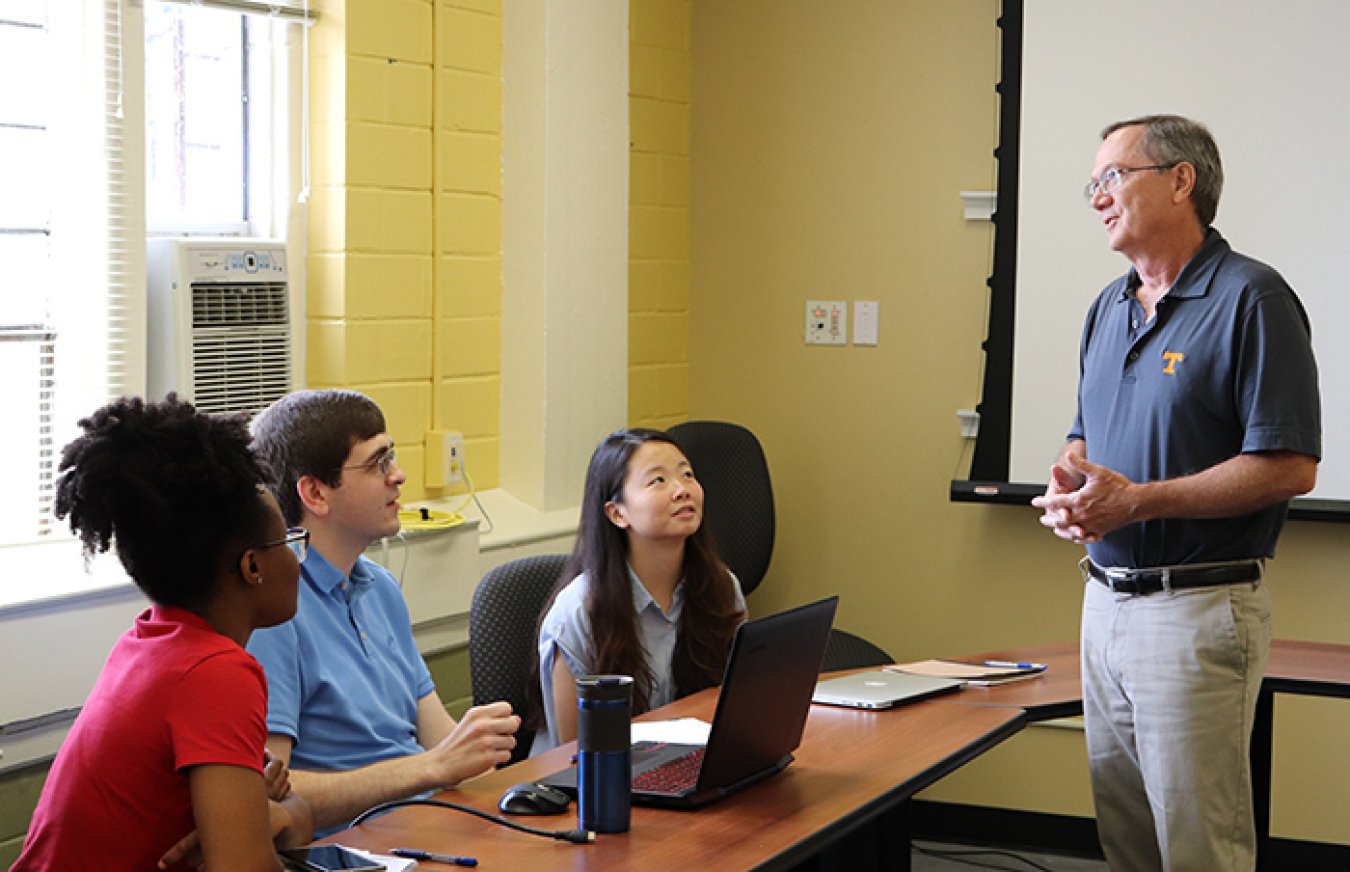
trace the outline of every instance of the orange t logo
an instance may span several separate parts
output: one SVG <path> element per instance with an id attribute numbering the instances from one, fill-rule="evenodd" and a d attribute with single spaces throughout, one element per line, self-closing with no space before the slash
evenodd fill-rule
<path id="1" fill-rule="evenodd" d="M 1168 363 L 1164 370 L 1165 374 L 1176 374 L 1175 366 L 1184 360 L 1184 354 L 1173 352 L 1164 352 L 1163 357 Z"/>

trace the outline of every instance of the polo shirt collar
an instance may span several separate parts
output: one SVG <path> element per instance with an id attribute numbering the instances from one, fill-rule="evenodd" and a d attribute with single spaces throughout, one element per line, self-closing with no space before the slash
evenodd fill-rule
<path id="1" fill-rule="evenodd" d="M 141 635 L 164 635 L 178 625 L 183 625 L 198 630 L 217 632 L 205 618 L 184 608 L 152 603 L 149 609 L 139 615 L 135 624 L 137 633 Z"/>
<path id="2" fill-rule="evenodd" d="M 371 582 L 373 578 L 359 558 L 349 577 L 333 566 L 317 549 L 311 546 L 302 567 L 306 577 L 316 590 L 327 595 L 333 595 L 345 582 L 350 581 L 353 589 L 353 594 L 366 588 Z"/>
<path id="3" fill-rule="evenodd" d="M 1224 257 L 1232 249 L 1216 228 L 1210 227 L 1200 247 L 1178 276 L 1165 295 L 1173 299 L 1202 297 L 1207 294 L 1214 274 Z M 1143 283 L 1133 265 L 1129 271 L 1118 301 L 1131 301 L 1135 299 L 1137 288 Z"/>

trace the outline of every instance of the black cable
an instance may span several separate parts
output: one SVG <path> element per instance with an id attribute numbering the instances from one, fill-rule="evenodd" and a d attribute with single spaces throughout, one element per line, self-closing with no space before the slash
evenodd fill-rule
<path id="1" fill-rule="evenodd" d="M 500 816 L 491 814 L 472 807 L 434 799 L 413 798 L 382 803 L 364 811 L 354 819 L 349 826 L 357 826 L 374 816 L 399 807 L 414 805 L 426 805 L 446 808 L 471 814 L 492 822 L 529 834 L 551 838 L 576 844 L 585 844 L 595 841 L 595 832 L 577 829 L 565 830 L 547 830 L 526 826 Z"/>
<path id="2" fill-rule="evenodd" d="M 1005 857 L 1027 865 L 1040 872 L 1054 872 L 1049 867 L 1043 866 L 1027 858 L 1010 851 L 994 849 L 971 849 L 961 850 L 926 848 L 913 844 L 914 850 L 922 854 L 980 868 L 999 870 L 1003 872 L 1018 872 L 1018 870 L 1007 866 L 978 862 L 970 858 L 988 856 Z"/>

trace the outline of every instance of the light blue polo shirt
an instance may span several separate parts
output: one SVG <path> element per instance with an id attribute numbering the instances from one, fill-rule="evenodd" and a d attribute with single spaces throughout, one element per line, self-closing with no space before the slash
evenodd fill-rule
<path id="1" fill-rule="evenodd" d="M 253 632 L 247 648 L 263 666 L 268 682 L 268 731 L 295 739 L 291 767 L 313 770 L 346 770 L 423 751 L 416 738 L 417 701 L 434 690 L 434 684 L 414 642 L 407 608 L 395 578 L 382 567 L 361 556 L 347 578 L 312 547 L 303 563 L 296 618 L 282 625 Z"/>

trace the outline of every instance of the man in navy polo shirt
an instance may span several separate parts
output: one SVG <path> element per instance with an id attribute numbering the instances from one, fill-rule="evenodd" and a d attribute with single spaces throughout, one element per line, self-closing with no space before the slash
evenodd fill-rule
<path id="1" fill-rule="evenodd" d="M 396 579 L 385 569 L 361 555 L 370 544 L 398 532 L 400 487 L 407 478 L 396 462 L 394 445 L 377 404 L 352 391 L 302 391 L 282 398 L 262 412 L 253 424 L 254 449 L 273 468 L 275 496 L 289 525 L 307 527 L 312 539 L 302 566 L 298 610 L 293 621 L 252 635 L 248 648 L 265 669 L 269 693 L 267 750 L 290 765 L 292 788 L 310 803 L 316 832 L 335 829 L 373 805 L 451 786 L 509 760 L 519 722 L 506 701 L 470 709 L 458 723 L 447 714 L 413 639 L 408 611 Z"/>
<path id="2" fill-rule="evenodd" d="M 1033 500 L 1056 535 L 1087 547 L 1082 625 L 1082 671 L 1088 750 L 1100 839 L 1111 869 L 1224 872 L 1254 869 L 1256 840 L 1247 751 L 1271 635 L 1270 598 L 1262 580 L 1263 560 L 1272 556 L 1290 498 L 1313 489 L 1320 452 L 1320 409 L 1308 318 L 1294 293 L 1274 269 L 1236 253 L 1212 226 L 1224 178 L 1216 145 L 1205 126 L 1177 116 L 1151 116 L 1112 124 L 1104 132 L 1086 197 L 1105 225 L 1112 249 L 1127 257 L 1132 269 L 1105 289 L 1090 308 L 1081 343 L 1078 414 L 1044 495 Z"/>

